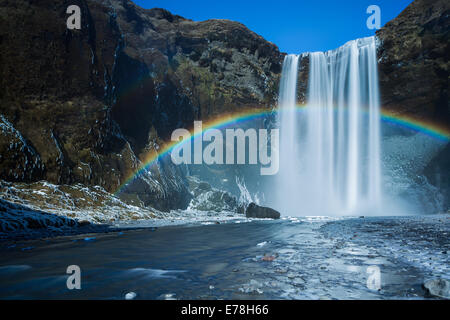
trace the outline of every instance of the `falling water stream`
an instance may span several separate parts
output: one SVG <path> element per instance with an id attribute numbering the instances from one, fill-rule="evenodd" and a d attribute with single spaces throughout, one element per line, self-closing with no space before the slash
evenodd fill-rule
<path id="1" fill-rule="evenodd" d="M 380 110 L 375 37 L 371 37 L 351 41 L 336 50 L 311 53 L 304 57 L 309 59 L 309 76 L 306 108 L 300 113 L 296 107 L 296 95 L 299 55 L 289 55 L 285 57 L 280 88 L 279 106 L 281 110 L 279 118 L 280 134 L 280 168 L 278 184 L 278 209 L 289 215 L 335 215 L 377 211 L 381 202 L 380 173 Z"/>

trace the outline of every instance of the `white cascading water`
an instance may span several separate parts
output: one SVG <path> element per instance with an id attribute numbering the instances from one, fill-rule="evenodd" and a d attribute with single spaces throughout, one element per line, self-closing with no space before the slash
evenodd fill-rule
<path id="1" fill-rule="evenodd" d="M 309 78 L 307 104 L 302 113 L 290 111 L 295 110 L 296 98 L 298 56 L 288 55 L 284 60 L 280 92 L 279 106 L 281 110 L 279 118 L 280 132 L 280 169 L 277 189 L 279 193 L 277 207 L 285 215 L 334 215 L 377 212 L 381 201 L 380 138 L 380 109 L 375 38 L 369 37 L 348 42 L 337 50 L 309 53 Z"/>
<path id="2" fill-rule="evenodd" d="M 293 199 L 289 199 L 298 185 L 298 181 L 292 178 L 299 172 L 297 162 L 290 156 L 298 154 L 298 147 L 299 133 L 297 129 L 298 121 L 296 110 L 296 92 L 298 72 L 298 66 L 299 56 L 295 55 L 287 55 L 283 61 L 282 75 L 280 84 L 278 105 L 281 112 L 279 112 L 280 134 L 280 158 L 279 171 L 277 175 L 278 182 L 276 191 L 278 192 L 277 199 L 280 200 L 277 205 L 278 209 L 282 212 L 293 212 L 298 208 L 298 204 Z"/>

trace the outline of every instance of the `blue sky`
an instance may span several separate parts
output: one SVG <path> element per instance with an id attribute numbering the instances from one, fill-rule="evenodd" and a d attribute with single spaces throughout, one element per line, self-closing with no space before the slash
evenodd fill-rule
<path id="1" fill-rule="evenodd" d="M 293 53 L 300 53 L 308 51 L 323 51 L 335 48 L 350 40 L 375 34 L 373 30 L 366 29 L 366 21 L 369 16 L 366 12 L 368 5 L 378 5 L 381 10 L 381 26 L 395 17 L 413 1 L 411 0 L 299 0 L 294 1 L 282 0 L 274 0 L 270 1 L 264 0 L 173 0 L 132 0 L 138 5 L 145 8 L 159 7 L 195 21 L 200 21 L 214 18 L 238 21 L 244 24 L 250 29 L 277 45 L 282 52 Z"/>

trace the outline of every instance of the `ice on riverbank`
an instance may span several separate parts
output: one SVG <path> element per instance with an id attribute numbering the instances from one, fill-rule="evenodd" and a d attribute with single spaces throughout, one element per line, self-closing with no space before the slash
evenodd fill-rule
<path id="1" fill-rule="evenodd" d="M 127 204 L 99 186 L 88 187 L 80 185 L 56 185 L 43 181 L 32 183 L 11 183 L 0 180 L 0 238 L 6 239 L 25 238 L 33 238 L 47 236 L 104 231 L 114 228 L 137 228 L 198 223 L 218 223 L 234 220 L 245 220 L 243 216 L 231 211 L 210 212 L 191 208 L 185 210 L 173 210 L 169 212 L 163 212 L 149 207 Z M 74 230 L 84 226 L 84 230 Z"/>

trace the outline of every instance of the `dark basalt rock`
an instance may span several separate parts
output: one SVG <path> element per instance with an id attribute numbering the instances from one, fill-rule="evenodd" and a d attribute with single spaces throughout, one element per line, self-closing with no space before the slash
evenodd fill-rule
<path id="1" fill-rule="evenodd" d="M 81 7 L 82 30 L 67 30 L 66 25 L 66 2 L 13 0 L 0 2 L 0 127 L 0 179 L 8 181 L 31 181 L 45 180 L 57 184 L 69 184 L 100 185 L 112 193 L 140 166 L 148 153 L 156 152 L 175 128 L 191 127 L 194 119 L 202 119 L 248 107 L 272 108 L 277 99 L 277 88 L 283 56 L 275 46 L 237 22 L 218 20 L 196 22 L 174 15 L 163 9 L 145 10 L 126 0 L 75 0 L 70 3 Z M 150 173 L 141 173 L 122 192 L 121 197 L 163 210 L 187 207 L 191 197 L 182 171 L 169 163 L 159 163 L 151 168 Z"/>
<path id="2" fill-rule="evenodd" d="M 423 172 L 427 178 L 429 182 L 438 188 L 442 193 L 444 197 L 443 202 L 445 212 L 450 209 L 450 150 L 450 144 L 446 144 L 448 145 L 441 151 L 438 154 L 424 169 Z"/>
<path id="3" fill-rule="evenodd" d="M 221 212 L 225 211 L 232 212 L 236 212 L 238 207 L 238 202 L 236 198 L 227 191 L 217 189 L 212 187 L 208 182 L 202 181 L 196 176 L 189 176 L 187 180 L 188 180 L 189 184 L 189 189 L 192 195 L 192 198 L 189 204 L 189 208 L 202 211 L 215 212 Z"/>
<path id="4" fill-rule="evenodd" d="M 415 0 L 396 18 L 389 22 L 375 34 L 379 40 L 378 54 L 381 103 L 384 108 L 398 114 L 411 116 L 417 119 L 439 123 L 443 126 L 449 128 L 450 124 L 449 82 L 450 72 L 449 68 L 450 52 L 450 2 L 445 0 Z M 440 189 L 444 197 L 444 211 L 450 207 L 450 176 L 448 172 L 450 145 L 446 146 L 427 166 L 423 172 L 430 183 Z"/>
<path id="5" fill-rule="evenodd" d="M 401 114 L 406 114 L 422 119 L 426 119 L 440 122 L 446 126 L 450 125 L 449 82 L 450 34 L 450 2 L 446 0 L 415 0 L 397 17 L 388 23 L 381 29 L 376 34 L 380 42 L 378 54 L 381 98 L 383 107 Z"/>
<path id="6" fill-rule="evenodd" d="M 254 203 L 250 203 L 247 207 L 245 213 L 247 218 L 264 218 L 279 219 L 281 214 L 277 211 L 271 208 L 259 206 Z"/>

